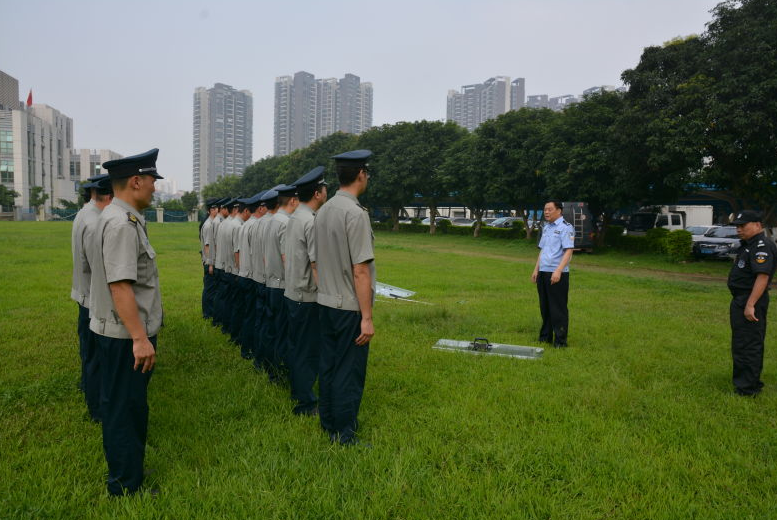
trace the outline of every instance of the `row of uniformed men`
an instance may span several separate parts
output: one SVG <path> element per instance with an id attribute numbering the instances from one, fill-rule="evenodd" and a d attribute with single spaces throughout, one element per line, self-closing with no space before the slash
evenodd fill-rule
<path id="1" fill-rule="evenodd" d="M 77 213 L 72 230 L 73 276 L 71 296 L 79 305 L 78 327 L 81 361 L 81 388 L 84 392 L 91 419 L 102 424 L 103 446 L 108 468 L 107 490 L 112 495 L 132 494 L 143 484 L 143 465 L 148 421 L 147 388 L 156 359 L 156 336 L 162 325 L 162 307 L 154 249 L 149 242 L 142 211 L 152 203 L 155 180 L 163 178 L 156 171 L 157 148 L 146 153 L 107 162 L 102 165 L 107 174 L 92 178 L 82 186 L 87 204 Z"/>
<path id="2" fill-rule="evenodd" d="M 323 167 L 316 167 L 290 185 L 282 184 L 248 198 L 207 200 L 209 215 L 200 230 L 202 260 L 204 271 L 202 299 L 203 317 L 210 318 L 241 347 L 241 356 L 252 360 L 256 369 L 266 372 L 271 382 L 282 384 L 289 380 L 295 414 L 318 415 L 322 426 L 332 441 L 348 445 L 357 444 L 358 412 L 363 392 L 369 343 L 374 333 L 372 314 L 375 290 L 373 238 L 368 214 L 356 198 L 366 190 L 369 177 L 367 160 L 372 154 L 366 150 L 357 150 L 334 156 L 340 188 L 329 202 Z M 315 396 L 314 385 L 319 378 L 319 398 Z"/>

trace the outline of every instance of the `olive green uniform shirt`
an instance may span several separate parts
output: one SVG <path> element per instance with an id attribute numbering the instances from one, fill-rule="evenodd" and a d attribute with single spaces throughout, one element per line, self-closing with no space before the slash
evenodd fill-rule
<path id="1" fill-rule="evenodd" d="M 311 263 L 316 261 L 314 230 L 315 213 L 307 204 L 301 203 L 289 219 L 286 227 L 285 238 L 285 288 L 284 296 L 296 302 L 316 302 L 317 296 L 317 288 L 313 274 Z"/>
<path id="2" fill-rule="evenodd" d="M 94 260 L 90 290 L 90 329 L 97 334 L 118 339 L 132 339 L 116 312 L 110 290 L 109 283 L 127 281 L 131 283 L 140 319 L 144 326 L 149 337 L 155 336 L 163 324 L 163 316 L 157 266 L 155 260 L 156 254 L 148 239 L 143 216 L 125 201 L 115 197 L 111 204 L 105 207 L 97 223 L 91 254 Z"/>
<path id="3" fill-rule="evenodd" d="M 71 249 L 73 264 L 73 271 L 71 289 L 71 298 L 84 307 L 89 307 L 89 300 L 91 276 L 91 269 L 87 259 L 86 250 L 84 246 L 84 236 L 86 232 L 87 224 L 91 222 L 94 225 L 98 219 L 101 211 L 97 206 L 94 201 L 90 200 L 90 202 L 84 205 L 78 212 L 74 219 L 71 237 Z"/>
<path id="4" fill-rule="evenodd" d="M 289 220 L 289 214 L 282 209 L 278 209 L 266 226 L 264 232 L 264 248 L 265 270 L 266 285 L 270 288 L 285 288 L 285 276 L 282 255 L 285 249 L 285 233 L 287 224 Z"/>
<path id="5" fill-rule="evenodd" d="M 251 229 L 256 223 L 258 219 L 253 215 L 250 216 L 240 228 L 238 240 L 239 261 L 238 272 L 238 276 L 249 278 L 251 269 L 250 233 Z"/>
<path id="6" fill-rule="evenodd" d="M 354 264 L 368 263 L 372 290 L 372 301 L 374 305 L 376 280 L 373 243 L 374 239 L 367 210 L 359 204 L 358 199 L 351 194 L 339 189 L 336 194 L 317 213 L 314 226 L 315 234 L 317 272 L 319 277 L 317 300 L 318 304 L 333 308 L 354 311 L 360 310 L 356 294 L 352 268 Z"/>
<path id="7" fill-rule="evenodd" d="M 264 260 L 264 232 L 267 225 L 272 218 L 273 214 L 267 213 L 255 221 L 255 225 L 251 228 L 250 233 L 251 237 L 250 242 L 251 272 L 250 277 L 258 283 L 265 284 L 266 282 Z"/>

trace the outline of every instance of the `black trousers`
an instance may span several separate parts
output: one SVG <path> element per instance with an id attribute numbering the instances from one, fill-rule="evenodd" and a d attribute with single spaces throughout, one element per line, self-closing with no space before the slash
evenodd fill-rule
<path id="1" fill-rule="evenodd" d="M 569 273 L 562 273 L 559 282 L 551 284 L 551 272 L 542 272 L 538 272 L 537 286 L 542 323 L 538 341 L 552 343 L 559 346 L 565 346 L 567 342 L 568 322 L 569 317 L 568 312 Z"/>
<path id="2" fill-rule="evenodd" d="M 84 393 L 87 406 L 91 418 L 96 421 L 100 421 L 100 388 L 101 384 L 99 367 L 100 365 L 96 335 L 89 329 L 89 309 L 79 304 L 78 328 L 79 342 L 79 350 L 81 362 L 81 379 L 80 385 L 81 389 Z"/>
<path id="3" fill-rule="evenodd" d="M 246 359 L 250 359 L 253 355 L 253 338 L 256 308 L 255 302 L 256 294 L 256 284 L 251 278 L 240 278 L 240 292 L 241 296 L 240 317 L 237 326 L 237 342 L 241 347 L 241 356 Z"/>
<path id="4" fill-rule="evenodd" d="M 102 376 L 101 395 L 101 402 L 103 445 L 108 467 L 107 489 L 111 495 L 122 495 L 136 492 L 143 483 L 143 468 L 148 420 L 147 388 L 153 371 L 143 374 L 140 368 L 133 370 L 134 358 L 131 339 L 119 339 L 96 335 L 98 340 Z M 149 338 L 156 350 L 156 336 Z"/>
<path id="5" fill-rule="evenodd" d="M 214 286 L 212 296 L 212 309 L 213 325 L 219 325 L 222 323 L 224 291 L 225 291 L 227 282 L 226 273 L 221 269 L 214 268 Z"/>
<path id="6" fill-rule="evenodd" d="M 732 333 L 731 346 L 733 365 L 733 384 L 737 392 L 744 395 L 754 395 L 760 392 L 763 385 L 760 378 L 763 365 L 764 343 L 766 332 L 769 297 L 768 293 L 764 293 L 755 305 L 755 314 L 758 322 L 750 322 L 744 316 L 745 306 L 750 292 L 734 295 L 730 305 L 730 321 Z"/>
<path id="7" fill-rule="evenodd" d="M 268 320 L 267 295 L 266 284 L 255 282 L 255 300 L 254 325 L 252 341 L 252 346 L 254 358 L 253 362 L 255 369 L 270 372 L 270 362 L 265 339 L 265 333 Z"/>
<path id="8" fill-rule="evenodd" d="M 288 310 L 288 322 L 294 326 L 288 326 L 288 344 L 289 352 L 287 357 L 289 360 L 291 396 L 297 403 L 294 409 L 294 413 L 302 413 L 311 411 L 316 408 L 318 400 L 313 390 L 318 375 L 321 339 L 318 304 L 314 302 L 298 302 L 285 298 L 285 302 Z"/>
<path id="9" fill-rule="evenodd" d="M 203 318 L 213 318 L 213 309 L 214 291 L 217 285 L 217 277 L 214 269 L 214 274 L 208 274 L 210 265 L 204 265 L 203 282 L 202 304 Z"/>
<path id="10" fill-rule="evenodd" d="M 347 443 L 354 439 L 358 425 L 357 419 L 365 383 L 369 344 L 361 346 L 356 345 L 355 340 L 360 334 L 361 313 L 319 306 L 319 314 L 321 333 L 321 346 L 319 370 L 319 415 L 322 428 L 329 433 L 331 440 Z"/>
<path id="11" fill-rule="evenodd" d="M 263 340 L 265 342 L 267 355 L 270 361 L 270 370 L 269 375 L 272 382 L 282 382 L 286 377 L 286 373 L 290 364 L 288 357 L 288 312 L 285 302 L 284 289 L 267 287 L 266 292 L 266 305 L 268 313 Z"/>

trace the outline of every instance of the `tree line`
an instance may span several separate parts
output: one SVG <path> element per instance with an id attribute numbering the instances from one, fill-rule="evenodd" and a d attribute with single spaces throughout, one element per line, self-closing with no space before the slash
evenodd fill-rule
<path id="1" fill-rule="evenodd" d="M 777 220 L 777 0 L 727 0 L 716 6 L 703 34 L 674 39 L 662 45 L 645 48 L 637 66 L 621 73 L 627 92 L 600 92 L 560 111 L 522 108 L 487 121 L 471 133 L 452 122 L 427 121 L 403 122 L 375 127 L 358 136 L 336 133 L 288 155 L 265 158 L 246 168 L 243 177 L 229 177 L 203 188 L 203 197 L 252 194 L 281 182 L 290 182 L 319 164 L 334 172 L 331 156 L 349 149 L 368 148 L 375 154 L 370 167 L 370 186 L 362 202 L 371 208 L 386 208 L 396 229 L 401 209 L 418 201 L 429 207 L 433 217 L 439 205 L 457 202 L 471 209 L 477 220 L 475 234 L 487 209 L 509 209 L 525 216 L 551 198 L 586 201 L 593 214 L 603 217 L 605 225 L 616 211 L 629 206 L 671 203 L 685 193 L 700 191 L 727 201 L 733 209 L 760 208 L 771 225 Z M 337 180 L 329 174 L 330 190 Z M 432 217 L 429 232 L 436 232 Z"/>

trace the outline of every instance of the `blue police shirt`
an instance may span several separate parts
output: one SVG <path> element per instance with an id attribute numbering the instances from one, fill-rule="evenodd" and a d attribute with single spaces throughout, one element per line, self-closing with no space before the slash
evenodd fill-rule
<path id="1" fill-rule="evenodd" d="M 543 228 L 541 239 L 538 246 L 541 249 L 539 270 L 543 272 L 554 272 L 559 265 L 565 250 L 574 248 L 574 228 L 560 216 L 554 223 L 546 222 Z M 563 272 L 569 272 L 568 263 L 563 270 Z"/>

